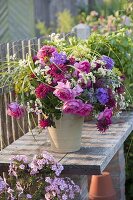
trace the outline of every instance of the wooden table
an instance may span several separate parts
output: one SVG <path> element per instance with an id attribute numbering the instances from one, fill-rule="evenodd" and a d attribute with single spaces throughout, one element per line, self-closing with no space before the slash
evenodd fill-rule
<path id="1" fill-rule="evenodd" d="M 98 132 L 94 121 L 86 122 L 83 127 L 82 134 L 82 142 L 81 149 L 74 153 L 61 154 L 59 153 L 52 153 L 57 160 L 61 162 L 64 166 L 64 174 L 74 174 L 85 175 L 100 174 L 105 168 L 116 153 L 124 142 L 133 129 L 133 112 L 123 112 L 119 119 L 115 118 L 113 120 L 113 124 L 110 128 L 106 133 L 107 134 L 102 134 Z M 47 133 L 47 129 L 40 133 L 39 134 L 37 128 L 30 132 L 26 134 L 1 151 L 0 152 L 0 171 L 5 171 L 9 164 L 9 158 L 13 155 L 19 154 L 23 154 L 27 155 L 31 159 L 34 155 L 46 150 L 50 152 L 50 145 Z"/>

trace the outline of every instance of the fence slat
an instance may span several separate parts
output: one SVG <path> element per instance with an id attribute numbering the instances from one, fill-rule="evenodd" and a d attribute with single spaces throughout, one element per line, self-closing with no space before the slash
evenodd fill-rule
<path id="1" fill-rule="evenodd" d="M 24 119 L 18 120 L 14 119 L 7 115 L 7 110 L 8 104 L 12 102 L 17 101 L 17 97 L 15 94 L 14 90 L 9 88 L 10 87 L 6 86 L 3 88 L 0 87 L 0 149 L 2 149 L 29 131 L 28 122 L 28 115 L 25 115 Z M 0 63 L 2 66 L 2 71 L 8 70 L 8 71 L 12 70 L 12 66 L 8 65 L 9 64 L 4 62 L 6 61 L 10 61 L 10 56 L 16 55 L 16 58 L 21 59 L 25 59 L 27 53 L 32 56 L 37 54 L 38 49 L 40 49 L 43 45 L 43 41 L 49 38 L 43 37 L 38 39 L 34 38 L 30 40 L 17 41 L 8 43 L 0 44 Z M 33 123 L 33 119 L 31 119 L 31 128 L 35 128 L 35 124 Z M 37 125 L 37 117 L 33 116 L 35 120 L 35 121 Z"/>

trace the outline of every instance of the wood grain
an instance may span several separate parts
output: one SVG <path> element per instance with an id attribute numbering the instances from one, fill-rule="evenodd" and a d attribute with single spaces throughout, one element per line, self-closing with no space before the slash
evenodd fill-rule
<path id="1" fill-rule="evenodd" d="M 51 152 L 50 148 L 50 144 L 47 132 L 47 129 L 39 133 L 39 129 L 35 128 L 32 133 L 29 132 L 8 146 L 0 152 L 0 171 L 5 170 L 9 163 L 9 159 L 12 155 L 23 154 L 28 156 L 29 160 L 31 160 L 34 154 L 40 153 L 44 151 L 48 151 L 52 153 L 54 157 L 64 165 L 64 169 L 63 174 L 77 174 L 81 175 L 100 174 L 105 168 L 116 153 L 124 142 L 133 129 L 133 112 L 122 112 L 120 119 L 115 119 L 112 125 L 108 131 L 104 134 L 99 133 L 94 122 L 95 121 L 86 122 L 83 127 L 82 134 L 82 140 L 81 149 L 78 151 L 73 153 L 63 154 L 55 153 Z"/>

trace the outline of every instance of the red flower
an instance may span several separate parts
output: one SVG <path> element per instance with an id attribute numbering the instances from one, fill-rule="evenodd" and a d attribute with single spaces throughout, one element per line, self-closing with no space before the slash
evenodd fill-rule
<path id="1" fill-rule="evenodd" d="M 41 128 L 45 128 L 49 126 L 50 126 L 50 121 L 47 119 L 42 119 L 39 121 L 39 125 Z"/>
<path id="2" fill-rule="evenodd" d="M 44 46 L 38 51 L 37 56 L 39 59 L 44 59 L 46 57 L 51 57 L 53 52 L 56 51 L 56 48 L 52 46 L 48 46 L 46 45 Z"/>
<path id="3" fill-rule="evenodd" d="M 63 65 L 56 66 L 55 64 L 51 64 L 50 67 L 51 68 L 48 72 L 48 74 L 50 74 L 55 80 L 56 78 L 56 81 L 64 80 L 65 76 L 65 72 L 67 71 L 67 66 Z"/>
<path id="4" fill-rule="evenodd" d="M 42 83 L 35 89 L 35 91 L 36 97 L 41 99 L 46 97 L 46 96 L 51 90 L 52 89 L 48 86 Z"/>

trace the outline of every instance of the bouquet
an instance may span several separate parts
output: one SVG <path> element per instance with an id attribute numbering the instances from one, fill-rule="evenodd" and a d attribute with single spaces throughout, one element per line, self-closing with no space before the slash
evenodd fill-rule
<path id="1" fill-rule="evenodd" d="M 73 51 L 72 48 L 63 48 L 63 41 L 46 44 L 40 49 L 34 57 L 29 56 L 24 60 L 15 61 L 15 67 L 11 69 L 9 76 L 11 76 L 11 80 L 15 86 L 15 93 L 19 96 L 20 104 L 17 102 L 12 102 L 8 107 L 8 114 L 16 118 L 23 117 L 26 109 L 29 113 L 33 113 L 39 115 L 41 114 L 41 118 L 38 125 L 43 128 L 50 126 L 55 127 L 54 119 L 60 119 L 64 113 L 78 115 L 84 117 L 88 116 L 97 119 L 97 127 L 100 132 L 106 131 L 112 123 L 112 116 L 126 106 L 125 97 L 124 76 L 119 69 L 115 68 L 115 61 L 107 55 L 93 54 L 89 55 L 87 47 L 82 46 L 82 41 L 78 41 L 77 48 L 78 53 Z M 83 48 L 85 52 L 81 52 Z"/>

